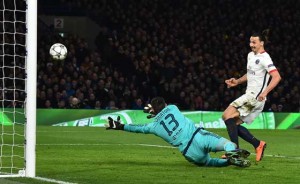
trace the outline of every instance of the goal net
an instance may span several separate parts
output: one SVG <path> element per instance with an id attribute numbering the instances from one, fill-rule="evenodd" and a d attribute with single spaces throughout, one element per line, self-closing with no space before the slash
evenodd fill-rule
<path id="1" fill-rule="evenodd" d="M 0 14 L 1 20 L 0 25 L 1 29 L 0 54 L 0 177 L 28 176 L 35 177 L 35 120 L 35 106 L 36 56 L 36 36 L 36 18 L 36 0 L 2 0 L 0 7 Z M 33 18 L 33 24 L 31 29 L 28 20 Z M 35 14 L 29 13 L 29 10 Z M 31 35 L 31 38 L 27 37 Z"/>

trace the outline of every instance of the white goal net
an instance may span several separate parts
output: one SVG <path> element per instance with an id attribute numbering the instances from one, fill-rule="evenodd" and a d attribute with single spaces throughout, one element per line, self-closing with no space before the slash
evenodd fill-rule
<path id="1" fill-rule="evenodd" d="M 0 14 L 1 20 L 0 25 L 1 29 L 0 52 L 0 132 L 0 176 L 8 177 L 11 176 L 27 176 L 27 169 L 33 167 L 33 171 L 29 171 L 31 177 L 35 175 L 35 159 L 33 162 L 31 157 L 27 160 L 29 153 L 35 158 L 35 152 L 31 151 L 30 150 L 35 148 L 35 121 L 28 117 L 28 113 L 34 111 L 33 115 L 35 120 L 35 108 L 36 107 L 30 106 L 28 110 L 28 104 L 25 102 L 32 102 L 34 106 L 35 106 L 35 99 L 28 99 L 35 95 L 34 89 L 31 93 L 30 89 L 33 89 L 28 87 L 29 77 L 35 76 L 34 65 L 32 71 L 27 70 L 30 66 L 29 61 L 35 63 L 36 59 L 29 60 L 30 58 L 35 58 L 36 54 L 30 57 L 28 53 L 29 49 L 27 45 L 32 44 L 27 42 L 29 41 L 28 34 L 30 30 L 27 19 L 30 15 L 27 8 L 29 0 L 2 0 L 0 7 Z M 29 138 L 34 139 L 34 140 L 28 140 L 28 134 L 27 136 L 30 120 L 34 125 L 32 131 L 33 136 Z M 28 166 L 28 160 L 30 164 L 34 166 Z M 31 148 L 29 147 L 29 152 L 27 149 L 30 144 Z M 36 53 L 36 50 L 32 51 Z M 30 40 L 34 41 L 35 39 Z"/>

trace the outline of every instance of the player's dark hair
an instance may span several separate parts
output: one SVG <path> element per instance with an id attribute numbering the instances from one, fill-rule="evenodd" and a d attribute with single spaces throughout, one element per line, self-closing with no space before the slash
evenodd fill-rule
<path id="1" fill-rule="evenodd" d="M 156 97 L 151 100 L 151 105 L 153 109 L 155 114 L 158 114 L 161 110 L 165 108 L 165 103 L 166 105 L 164 98 L 160 97 Z"/>
<path id="2" fill-rule="evenodd" d="M 261 41 L 264 41 L 265 44 L 269 43 L 269 35 L 270 29 L 267 29 L 263 30 L 261 33 L 257 32 L 254 33 L 250 36 L 255 37 L 259 37 L 260 42 Z"/>

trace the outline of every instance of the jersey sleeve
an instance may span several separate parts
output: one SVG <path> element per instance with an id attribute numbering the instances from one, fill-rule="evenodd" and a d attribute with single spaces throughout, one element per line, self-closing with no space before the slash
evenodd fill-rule
<path id="1" fill-rule="evenodd" d="M 272 71 L 276 71 L 277 69 L 273 63 L 273 62 L 270 56 L 268 54 L 267 57 L 266 55 L 262 61 L 262 64 L 265 69 L 266 69 L 268 73 L 271 73 Z"/>
<path id="2" fill-rule="evenodd" d="M 155 123 L 147 123 L 149 124 L 144 124 L 140 125 L 136 124 L 137 125 L 131 124 L 125 124 L 124 127 L 124 131 L 130 132 L 141 133 L 147 134 L 151 133 L 151 129 L 153 128 L 154 124 Z"/>

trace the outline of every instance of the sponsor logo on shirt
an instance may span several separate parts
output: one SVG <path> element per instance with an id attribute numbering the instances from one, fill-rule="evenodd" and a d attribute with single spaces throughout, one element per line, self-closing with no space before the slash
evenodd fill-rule
<path id="1" fill-rule="evenodd" d="M 261 61 L 258 59 L 254 62 L 257 64 Z"/>

